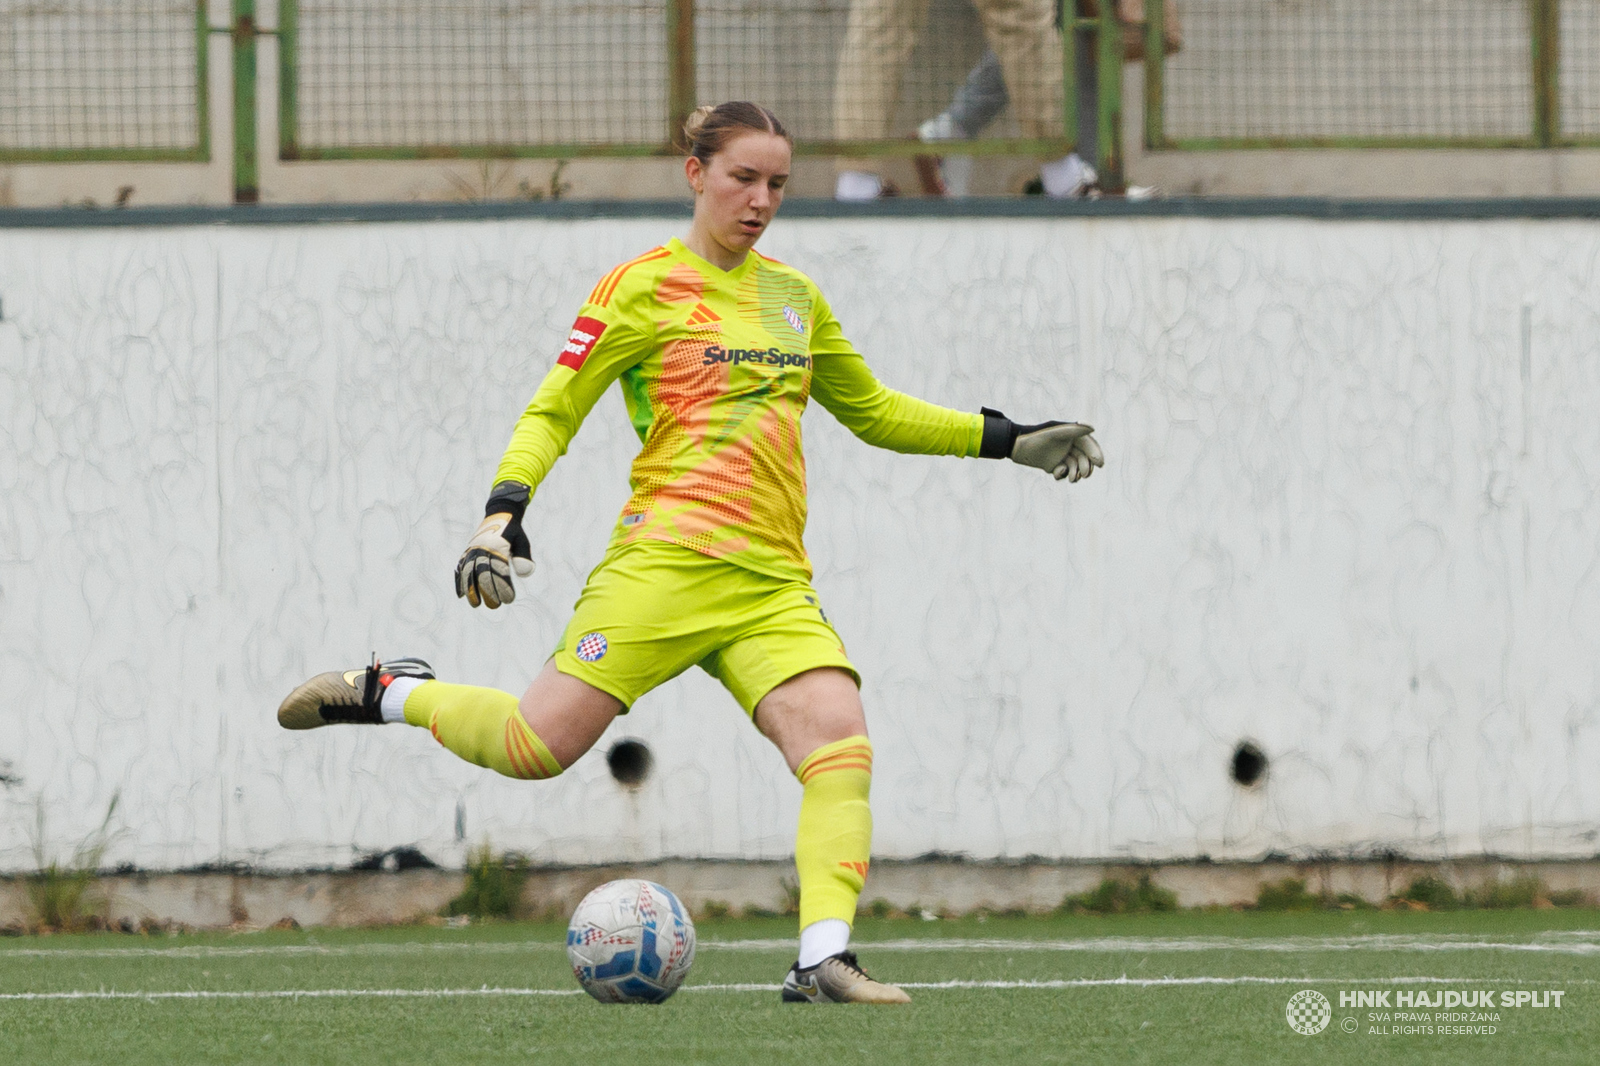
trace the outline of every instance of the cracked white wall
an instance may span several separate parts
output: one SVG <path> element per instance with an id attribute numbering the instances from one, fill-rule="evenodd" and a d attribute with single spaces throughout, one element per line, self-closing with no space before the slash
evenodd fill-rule
<path id="1" fill-rule="evenodd" d="M 817 587 L 861 670 L 877 754 L 874 800 L 877 855 L 1213 857 L 1393 848 L 1416 854 L 1593 855 L 1600 822 L 1600 500 L 1600 225 L 1577 222 L 1332 223 L 1288 220 L 780 220 L 762 249 L 813 274 L 878 375 L 891 385 L 963 409 L 996 405 L 1018 419 L 1081 418 L 1096 424 L 1109 466 L 1076 487 L 1006 463 L 898 456 L 857 443 L 818 407 L 806 416 Z M 121 795 L 109 863 L 312 865 L 404 843 L 456 862 L 456 804 L 465 809 L 467 837 L 560 862 L 680 856 L 771 857 L 789 853 L 800 790 L 728 696 L 697 670 L 646 698 L 608 734 L 643 737 L 657 754 L 657 774 L 638 795 L 614 786 L 597 752 L 554 783 L 516 784 L 455 760 L 421 730 L 337 728 L 292 735 L 274 724 L 276 702 L 311 671 L 360 665 L 370 651 L 426 656 L 446 678 L 520 690 L 548 653 L 623 501 L 635 440 L 615 394 L 602 401 L 528 512 L 538 570 L 509 610 L 472 612 L 454 599 L 450 578 L 511 427 L 597 277 L 681 227 L 652 220 L 0 231 L 0 760 L 0 867 L 28 868 L 41 803 L 46 851 L 65 854 Z M 1245 793 L 1227 780 L 1228 754 L 1248 736 L 1272 759 L 1265 786 Z"/>

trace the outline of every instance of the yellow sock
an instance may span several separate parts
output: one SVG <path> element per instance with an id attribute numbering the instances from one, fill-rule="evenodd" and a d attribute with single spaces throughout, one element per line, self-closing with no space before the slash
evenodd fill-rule
<path id="1" fill-rule="evenodd" d="M 461 758 L 509 777 L 521 779 L 546 779 L 562 773 L 562 768 L 520 713 L 518 698 L 500 690 L 434 681 L 420 683 L 405 699 L 404 712 L 407 723 L 429 728 L 436 740 Z"/>
<path id="2" fill-rule="evenodd" d="M 869 802 L 872 756 L 872 745 L 866 736 L 854 736 L 818 748 L 802 762 L 795 774 L 804 787 L 796 845 L 796 863 L 800 892 L 800 925 L 802 929 L 821 919 L 836 918 L 852 924 L 869 865 L 872 823 Z"/>

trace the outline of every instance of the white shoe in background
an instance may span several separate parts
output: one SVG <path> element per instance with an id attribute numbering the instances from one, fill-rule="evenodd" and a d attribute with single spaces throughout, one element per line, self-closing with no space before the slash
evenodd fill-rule
<path id="1" fill-rule="evenodd" d="M 1097 181 L 1098 176 L 1094 168 L 1074 152 L 1060 159 L 1044 164 L 1041 168 L 1041 180 L 1045 194 L 1053 198 L 1079 198 Z"/>
<path id="2" fill-rule="evenodd" d="M 874 174 L 858 171 L 843 171 L 837 176 L 835 200 L 857 202 L 874 200 L 883 195 L 884 186 L 881 178 Z"/>

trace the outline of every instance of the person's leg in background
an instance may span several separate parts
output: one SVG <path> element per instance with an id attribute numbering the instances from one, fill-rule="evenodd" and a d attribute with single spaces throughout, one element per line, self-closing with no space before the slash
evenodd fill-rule
<path id="1" fill-rule="evenodd" d="M 927 14 L 929 0 L 855 0 L 851 6 L 844 45 L 840 57 L 834 95 L 835 136 L 839 141 L 888 139 L 903 73 Z M 867 158 L 843 158 L 838 161 L 837 198 L 847 200 L 870 200 L 882 195 L 887 191 L 877 165 Z"/>
<path id="2" fill-rule="evenodd" d="M 1055 0 L 974 0 L 991 47 L 999 59 L 1008 91 L 1011 111 L 1024 137 L 1034 139 L 1061 138 L 1067 132 L 1063 124 L 1063 54 Z M 1075 151 L 1061 158 L 1041 164 L 1042 191 L 1053 197 L 1067 198 L 1080 195 L 1097 179 L 1093 170 Z"/>

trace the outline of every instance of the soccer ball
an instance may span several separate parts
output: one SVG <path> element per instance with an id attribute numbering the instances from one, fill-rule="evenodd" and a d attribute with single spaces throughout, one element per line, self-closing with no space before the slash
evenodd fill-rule
<path id="1" fill-rule="evenodd" d="M 671 996 L 681 983 L 692 965 L 695 949 L 695 927 L 677 896 L 661 885 L 644 880 L 627 879 L 608 882 L 591 891 L 578 905 L 568 926 L 567 953 L 579 983 L 593 998 L 606 1003 L 661 1003 Z"/>

